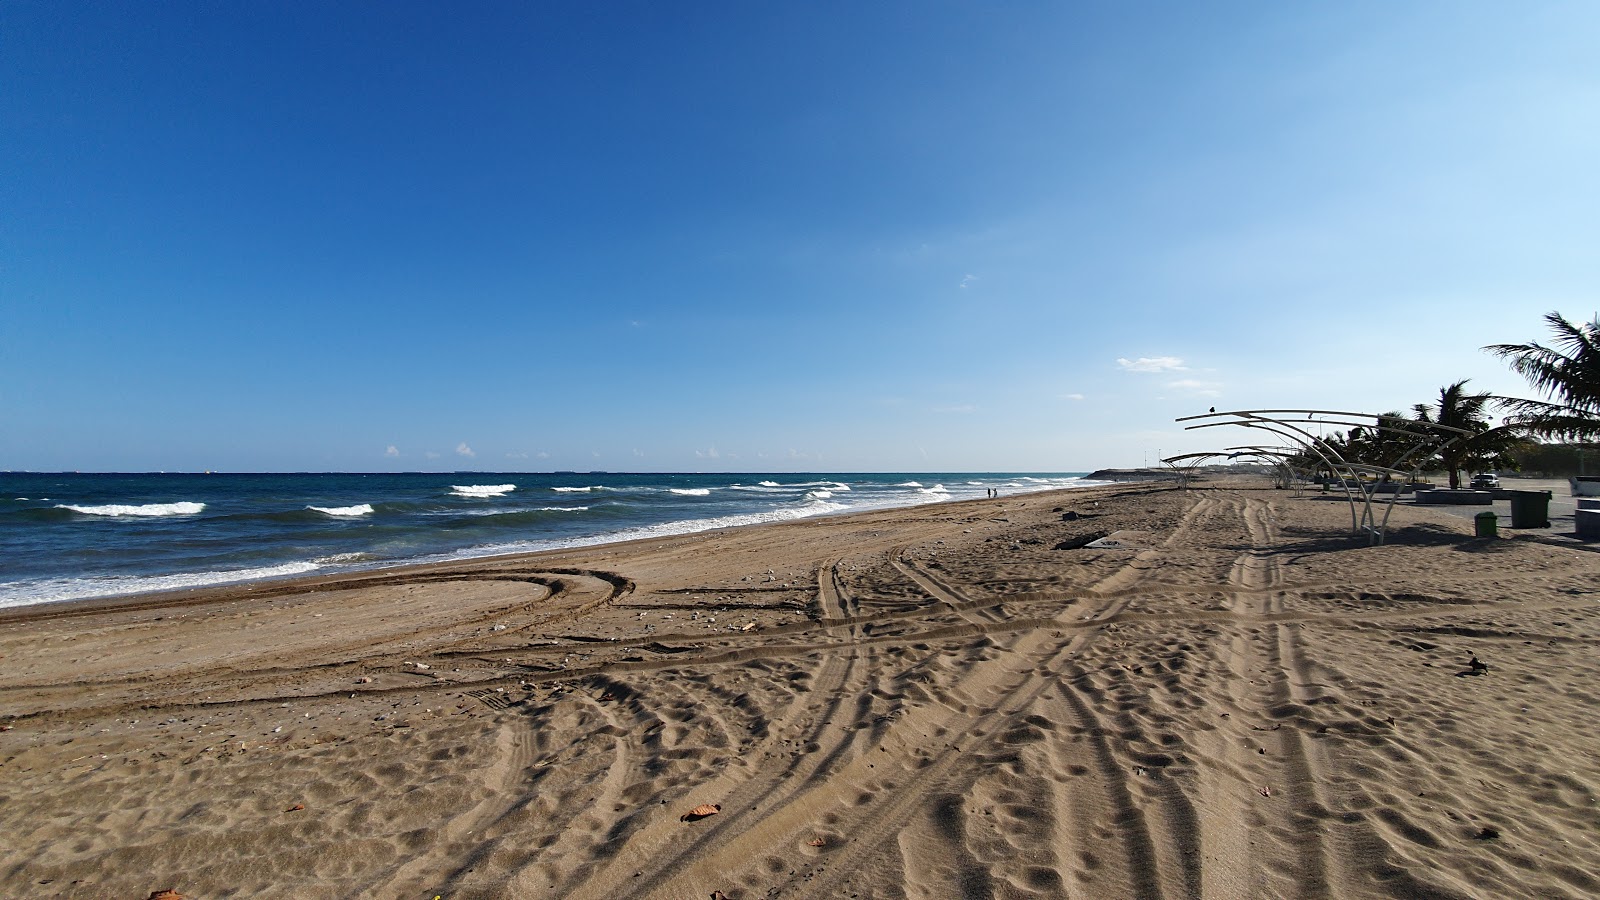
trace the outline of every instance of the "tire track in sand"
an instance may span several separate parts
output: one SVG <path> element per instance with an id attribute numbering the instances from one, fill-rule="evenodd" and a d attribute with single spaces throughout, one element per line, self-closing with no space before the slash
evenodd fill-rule
<path id="1" fill-rule="evenodd" d="M 708 892 L 739 872 L 748 872 L 757 855 L 783 847 L 795 849 L 825 821 L 830 830 L 848 836 L 838 849 L 814 861 L 810 877 L 794 887 L 794 897 L 831 899 L 839 895 L 842 880 L 855 872 L 866 857 L 879 852 L 930 799 L 960 793 L 987 769 L 974 762 L 978 751 L 988 747 L 1009 721 L 1028 708 L 1059 679 L 1055 673 L 1099 634 L 1096 628 L 1084 627 L 1071 634 L 1041 627 L 1021 635 L 1011 647 L 975 664 L 943 692 L 946 696 L 988 694 L 988 711 L 974 719 L 939 701 L 912 707 L 885 728 L 878 744 L 891 758 L 902 757 L 915 761 L 913 770 L 878 774 L 871 753 L 859 755 L 834 771 L 826 783 L 811 784 L 745 828 L 719 841 L 701 840 L 680 871 L 653 885 L 643 896 L 665 900 Z M 1128 603 L 1126 597 L 1104 598 L 1101 606 L 1087 617 L 1090 621 L 1115 615 Z"/>

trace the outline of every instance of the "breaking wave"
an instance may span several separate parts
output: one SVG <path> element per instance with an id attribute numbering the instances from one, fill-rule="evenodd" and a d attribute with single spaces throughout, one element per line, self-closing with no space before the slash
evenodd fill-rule
<path id="1" fill-rule="evenodd" d="M 473 498 L 482 498 L 502 496 L 516 490 L 516 484 L 503 484 L 501 485 L 452 485 L 452 493 L 457 496 Z"/>
<path id="2" fill-rule="evenodd" d="M 200 513 L 206 508 L 206 504 L 195 502 L 177 502 L 173 503 L 134 505 L 105 505 L 85 506 L 61 504 L 55 508 L 68 510 L 85 515 L 109 517 L 159 517 L 193 515 Z"/>
<path id="3" fill-rule="evenodd" d="M 707 496 L 711 493 L 709 489 L 701 488 L 669 488 L 668 490 L 672 493 L 685 496 Z"/>
<path id="4" fill-rule="evenodd" d="M 371 515 L 374 511 L 374 507 L 370 504 L 360 504 L 346 507 L 327 507 L 309 506 L 305 508 L 330 516 L 344 518 L 350 518 Z"/>

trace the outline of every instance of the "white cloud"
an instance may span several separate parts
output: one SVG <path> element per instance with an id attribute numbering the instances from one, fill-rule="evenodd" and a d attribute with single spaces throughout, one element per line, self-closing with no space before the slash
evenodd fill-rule
<path id="1" fill-rule="evenodd" d="M 1214 397 L 1221 396 L 1221 383 L 1204 381 L 1193 379 L 1181 379 L 1166 384 L 1166 388 L 1190 392 L 1199 396 Z"/>
<path id="2" fill-rule="evenodd" d="M 549 458 L 549 453 L 545 451 L 541 451 L 536 454 L 537 458 L 541 459 L 545 459 Z"/>
<path id="3" fill-rule="evenodd" d="M 1062 398 L 1067 400 L 1080 401 L 1085 399 L 1085 395 L 1081 393 L 1069 393 L 1062 395 Z"/>
<path id="4" fill-rule="evenodd" d="M 401 454 L 396 445 L 389 445 L 385 451 L 385 457 L 399 457 Z"/>
<path id="5" fill-rule="evenodd" d="M 698 449 L 694 451 L 697 458 L 703 458 L 716 459 L 720 457 L 720 453 L 714 445 L 708 449 L 703 451 Z"/>
<path id="6" fill-rule="evenodd" d="M 1152 358 L 1142 357 L 1135 360 L 1131 360 L 1124 358 L 1118 358 L 1117 363 L 1125 371 L 1147 373 L 1155 373 L 1171 371 L 1184 371 L 1187 367 L 1183 365 L 1183 360 L 1175 357 L 1158 357 Z"/>
<path id="7" fill-rule="evenodd" d="M 475 453 L 465 442 L 461 442 L 455 450 L 456 454 L 467 457 L 475 457 Z"/>
<path id="8" fill-rule="evenodd" d="M 524 451 L 508 451 L 505 457 L 512 459 L 525 459 L 529 458 L 529 454 Z"/>
<path id="9" fill-rule="evenodd" d="M 970 283 L 975 282 L 978 278 L 970 274 L 965 274 L 959 285 L 959 287 L 964 289 L 968 287 Z"/>

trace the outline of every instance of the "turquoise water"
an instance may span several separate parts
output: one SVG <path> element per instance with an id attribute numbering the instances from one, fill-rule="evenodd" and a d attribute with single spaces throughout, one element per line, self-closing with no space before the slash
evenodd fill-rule
<path id="1" fill-rule="evenodd" d="M 292 576 L 569 547 L 848 512 L 983 497 L 990 488 L 1006 494 L 1095 484 L 1074 473 L 548 474 L 474 472 L 450 474 L 0 474 L 0 608 Z"/>

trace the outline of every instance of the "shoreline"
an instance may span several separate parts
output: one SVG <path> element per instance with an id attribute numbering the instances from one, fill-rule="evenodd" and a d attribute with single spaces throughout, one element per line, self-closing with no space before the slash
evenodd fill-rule
<path id="1" fill-rule="evenodd" d="M 926 488 L 905 472 L 874 476 L 839 472 L 834 479 L 815 480 L 812 473 L 786 476 L 813 480 L 745 484 L 725 475 L 616 475 L 609 484 L 572 486 L 563 481 L 594 481 L 589 472 L 575 477 L 485 473 L 523 481 L 468 489 L 444 484 L 457 479 L 445 474 L 369 483 L 365 476 L 257 474 L 188 478 L 215 488 L 167 493 L 143 482 L 148 476 L 90 475 L 81 483 L 20 485 L 0 531 L 0 545 L 19 554 L 78 561 L 74 572 L 26 565 L 13 582 L 0 584 L 0 610 L 35 605 L 171 593 L 302 577 L 380 571 L 394 566 L 442 564 L 533 552 L 574 549 L 672 535 L 973 498 L 989 481 L 1018 493 L 1053 489 L 1086 480 L 1074 473 L 921 473 L 934 486 Z M 169 544 L 183 548 L 197 532 L 205 534 L 206 550 L 160 557 L 141 548 Z M 166 500 L 147 504 L 151 490 Z M 854 478 L 854 487 L 836 479 Z"/>
<path id="2" fill-rule="evenodd" d="M 1281 896 L 1311 884 L 1324 896 L 1579 897 L 1600 886 L 1600 844 L 1591 837 L 1600 773 L 1588 736 L 1600 630 L 1600 575 L 1589 554 L 1536 542 L 1471 538 L 1469 522 L 1427 509 L 1398 509 L 1391 544 L 1373 548 L 1349 533 L 1345 507 L 1241 479 L 1199 485 L 1125 484 L 893 508 L 581 548 L 73 604 L 74 610 L 0 610 L 0 826 L 13 838 L 0 854 L 8 882 L 68 897 L 141 896 L 169 887 L 187 896 L 683 897 L 959 896 L 973 886 L 1014 896 Z"/>
<path id="3" fill-rule="evenodd" d="M 234 601 L 343 586 L 359 587 L 363 582 L 399 577 L 438 574 L 484 566 L 513 566 L 567 555 L 616 550 L 640 549 L 702 536 L 749 529 L 776 528 L 930 507 L 954 508 L 967 504 L 996 502 L 980 498 L 975 500 L 948 500 L 864 510 L 828 512 L 794 519 L 721 526 L 677 533 L 603 541 L 560 548 L 414 562 L 401 562 L 320 574 L 304 573 L 183 588 L 50 601 L 0 608 L 0 625 L 40 618 L 56 618 L 75 615 L 79 606 L 85 614 L 161 608 L 224 601 Z M 1074 496 L 1090 491 L 1125 487 L 1109 484 L 1077 488 L 1040 490 L 1009 495 L 1019 497 L 1059 493 Z"/>

